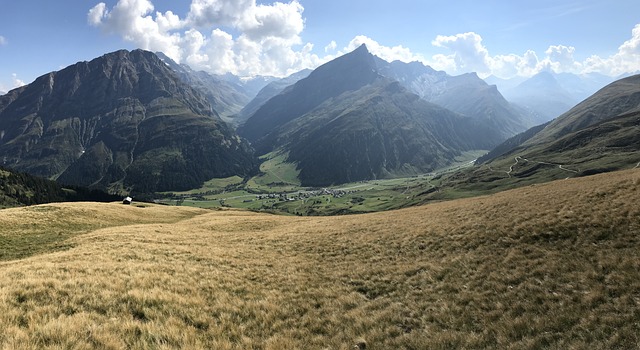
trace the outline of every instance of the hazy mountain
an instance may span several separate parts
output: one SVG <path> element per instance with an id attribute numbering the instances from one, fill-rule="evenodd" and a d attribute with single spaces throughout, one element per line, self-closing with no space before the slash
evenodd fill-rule
<path id="1" fill-rule="evenodd" d="M 406 88 L 428 101 L 464 115 L 481 120 L 499 132 L 503 140 L 527 129 L 537 124 L 511 105 L 500 93 L 495 86 L 489 85 L 474 73 L 465 74 L 457 76 L 451 76 L 442 71 L 437 71 L 419 62 L 406 63 L 399 61 L 389 63 L 381 59 L 377 59 L 376 63 L 381 74 L 398 81 Z"/>
<path id="2" fill-rule="evenodd" d="M 636 166 L 640 160 L 640 75 L 636 75 L 615 82 L 605 87 L 570 110 L 544 126 L 531 130 L 515 139 L 509 140 L 507 146 L 500 146 L 491 154 L 480 160 L 492 164 L 503 162 L 513 162 L 515 157 L 527 158 L 530 165 L 538 165 L 547 163 L 562 165 L 573 170 L 577 174 L 587 174 Z"/>
<path id="3" fill-rule="evenodd" d="M 308 76 L 312 70 L 306 69 L 281 79 L 272 81 L 262 88 L 254 98 L 247 104 L 242 109 L 237 115 L 233 117 L 233 123 L 237 125 L 241 125 L 265 103 L 270 99 L 283 91 L 287 87 Z"/>
<path id="4" fill-rule="evenodd" d="M 538 124 L 548 121 L 562 114 L 613 80 L 609 77 L 595 73 L 579 75 L 568 73 L 557 74 L 549 71 L 544 71 L 537 74 L 513 87 L 507 87 L 507 84 L 498 85 L 500 90 L 506 99 L 522 108 L 535 118 L 534 121 Z"/>
<path id="5" fill-rule="evenodd" d="M 410 92 L 399 83 L 379 74 L 375 58 L 364 45 L 354 51 L 325 64 L 312 72 L 308 77 L 299 81 L 268 101 L 254 113 L 238 131 L 252 141 L 260 155 L 277 149 L 289 152 L 288 160 L 297 164 L 302 184 L 315 186 L 369 179 L 426 172 L 450 163 L 462 151 L 474 149 L 486 149 L 495 145 L 502 139 L 500 132 L 477 119 L 466 117 L 431 103 Z"/>
<path id="6" fill-rule="evenodd" d="M 211 178 L 251 173 L 255 166 L 250 147 L 237 136 L 230 127 L 219 118 L 201 93 L 182 82 L 178 75 L 154 54 L 141 50 L 129 51 L 122 50 L 99 57 L 89 62 L 79 62 L 60 71 L 43 75 L 30 84 L 14 90 L 0 98 L 0 163 L 16 169 L 77 185 L 143 192 L 192 188 Z"/>
<path id="7" fill-rule="evenodd" d="M 220 116 L 224 121 L 231 122 L 232 120 L 229 116 L 236 114 L 249 102 L 251 98 L 240 83 L 235 82 L 227 77 L 213 75 L 203 71 L 195 71 L 187 65 L 177 63 L 159 51 L 157 54 L 170 68 L 174 70 L 183 81 L 189 85 L 201 91 L 213 108 Z"/>
<path id="8" fill-rule="evenodd" d="M 521 83 L 528 79 L 524 77 L 516 76 L 512 78 L 506 79 L 501 78 L 491 75 L 484 79 L 487 84 L 492 85 L 496 85 L 501 92 L 502 92 L 508 89 L 514 88 Z"/>

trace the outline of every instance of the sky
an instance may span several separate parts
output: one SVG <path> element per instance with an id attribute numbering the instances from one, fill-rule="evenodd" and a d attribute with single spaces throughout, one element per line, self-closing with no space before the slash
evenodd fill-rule
<path id="1" fill-rule="evenodd" d="M 229 72 L 244 77 L 260 75 L 285 76 L 305 68 L 314 68 L 365 43 L 371 52 L 386 60 L 418 61 L 453 75 L 476 71 L 481 78 L 493 75 L 501 78 L 528 77 L 544 70 L 579 74 L 595 72 L 613 76 L 640 71 L 640 0 L 548 0 L 526 1 L 500 0 L 283 0 L 279 1 L 235 0 L 0 0 L 0 93 L 31 82 L 41 75 L 121 49 L 143 49 L 163 52 L 175 60 L 196 69 L 218 74 Z"/>

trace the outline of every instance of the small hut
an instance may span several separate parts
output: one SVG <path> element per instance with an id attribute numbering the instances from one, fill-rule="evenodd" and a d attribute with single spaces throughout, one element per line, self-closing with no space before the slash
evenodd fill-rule
<path id="1" fill-rule="evenodd" d="M 132 198 L 128 196 L 123 199 L 123 204 L 130 205 L 132 202 Z"/>

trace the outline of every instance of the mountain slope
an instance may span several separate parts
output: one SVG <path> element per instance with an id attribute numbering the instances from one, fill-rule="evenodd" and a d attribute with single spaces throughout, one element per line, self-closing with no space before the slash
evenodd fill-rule
<path id="1" fill-rule="evenodd" d="M 0 97 L 0 163 L 22 171 L 59 180 L 64 183 L 101 188 L 108 188 L 114 191 L 132 190 L 138 192 L 182 189 L 194 187 L 211 178 L 250 173 L 256 167 L 249 147 L 214 112 L 205 98 L 197 91 L 183 83 L 174 72 L 153 53 L 137 50 L 130 52 L 122 50 L 42 76 L 32 83 Z"/>
<path id="2" fill-rule="evenodd" d="M 273 81 L 268 84 L 258 92 L 258 94 L 248 103 L 241 110 L 233 119 L 234 124 L 241 125 L 265 103 L 270 99 L 283 91 L 287 87 L 308 76 L 312 72 L 308 68 L 299 72 L 293 74 L 285 78 Z"/>
<path id="3" fill-rule="evenodd" d="M 483 188 L 497 188 L 552 180 L 636 167 L 640 166 L 640 74 L 614 82 L 605 87 L 564 114 L 547 124 L 532 129 L 507 141 L 479 160 L 482 164 L 466 174 L 458 175 L 450 183 L 451 187 L 460 187 L 479 186 Z"/>
<path id="4" fill-rule="evenodd" d="M 404 87 L 428 101 L 469 117 L 477 119 L 499 132 L 502 141 L 537 124 L 530 120 L 504 98 L 495 86 L 489 85 L 474 73 L 464 74 L 457 76 L 451 76 L 442 71 L 437 71 L 419 62 L 404 63 L 398 60 L 390 63 L 377 58 L 376 63 L 381 74 L 392 79 L 399 81 Z"/>
<path id="5" fill-rule="evenodd" d="M 54 181 L 41 178 L 25 173 L 13 171 L 0 167 L 0 209 L 8 207 L 22 206 L 55 202 L 84 201 L 114 201 L 122 198 L 119 196 L 109 195 L 105 192 L 76 187 L 72 188 L 65 188 Z"/>
<path id="6" fill-rule="evenodd" d="M 233 119 L 228 117 L 239 112 L 251 99 L 245 90 L 241 85 L 219 76 L 216 76 L 203 71 L 195 71 L 188 66 L 183 64 L 178 64 L 167 56 L 160 52 L 156 53 L 170 68 L 174 70 L 185 83 L 201 91 L 211 105 L 214 111 L 218 113 L 222 119 L 231 123 Z"/>
<path id="7" fill-rule="evenodd" d="M 431 104 L 408 92 L 396 82 L 381 79 L 357 91 L 347 93 L 328 101 L 301 117 L 284 125 L 281 131 L 275 134 L 277 144 L 283 144 L 289 152 L 289 160 L 297 164 L 303 184 L 313 186 L 343 183 L 361 180 L 424 173 L 449 164 L 463 151 L 488 148 L 492 131 L 470 118 L 463 117 L 436 105 Z"/>
<path id="8" fill-rule="evenodd" d="M 350 53 L 340 57 L 315 69 L 308 77 L 299 81 L 265 103 L 249 118 L 245 124 L 238 128 L 238 133 L 252 142 L 259 155 L 269 152 L 275 146 L 261 140 L 267 135 L 286 123 L 310 111 L 330 98 L 338 96 L 344 92 L 356 90 L 371 83 L 378 77 L 373 57 L 367 50 L 366 45 L 362 46 Z"/>

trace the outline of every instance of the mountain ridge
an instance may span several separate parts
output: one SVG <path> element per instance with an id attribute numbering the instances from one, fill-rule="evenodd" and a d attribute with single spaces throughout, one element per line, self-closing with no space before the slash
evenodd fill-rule
<path id="1" fill-rule="evenodd" d="M 141 50 L 120 50 L 86 62 L 79 62 L 61 70 L 43 75 L 32 83 L 0 97 L 0 156 L 3 164 L 38 175 L 59 180 L 64 183 L 107 189 L 117 192 L 128 191 L 149 192 L 194 186 L 213 177 L 252 173 L 255 165 L 250 147 L 235 134 L 219 117 L 201 93 L 183 83 L 169 67 L 153 53 Z"/>

